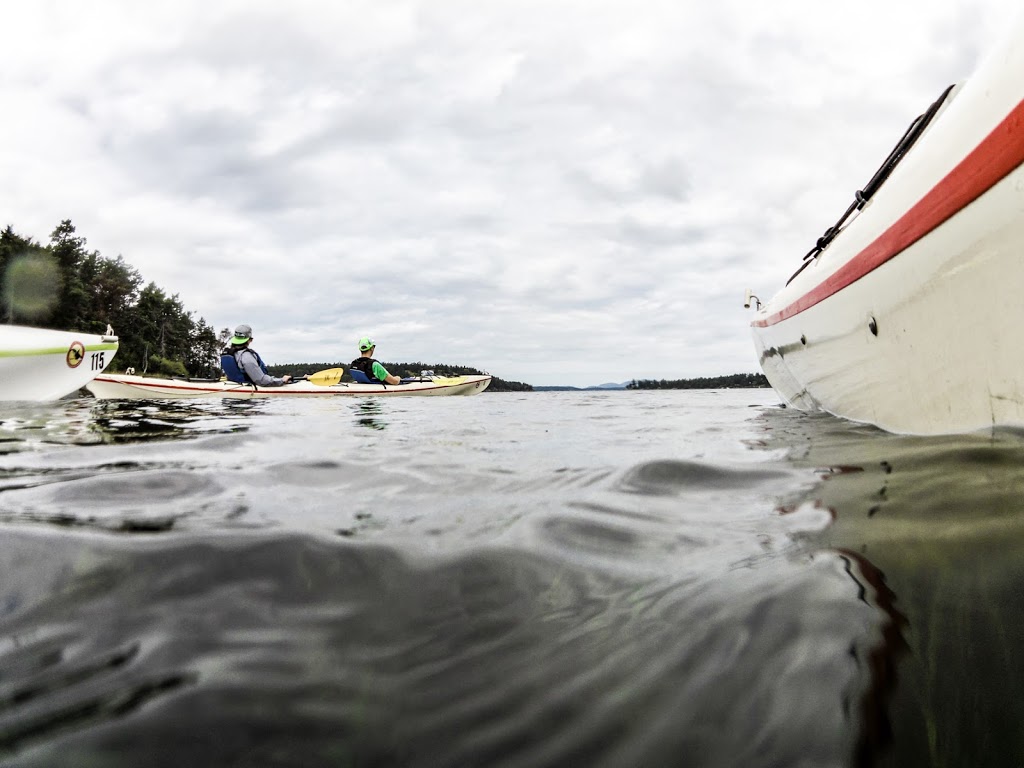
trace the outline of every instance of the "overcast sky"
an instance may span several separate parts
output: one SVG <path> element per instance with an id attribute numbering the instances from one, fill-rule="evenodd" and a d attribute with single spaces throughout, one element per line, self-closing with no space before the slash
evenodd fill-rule
<path id="1" fill-rule="evenodd" d="M 771 0 L 534 0 L 49 1 L 6 3 L 0 22 L 0 224 L 45 243 L 60 220 L 70 218 L 90 249 L 124 259 L 217 330 L 244 322 L 254 326 L 255 347 L 268 362 L 349 361 L 362 334 L 376 338 L 378 359 L 471 365 L 511 381 L 582 386 L 638 378 L 683 378 L 758 371 L 742 296 L 748 286 L 765 300 L 781 287 L 819 235 L 836 220 L 915 117 L 949 84 L 966 77 L 1015 11 L 1020 0 Z"/>

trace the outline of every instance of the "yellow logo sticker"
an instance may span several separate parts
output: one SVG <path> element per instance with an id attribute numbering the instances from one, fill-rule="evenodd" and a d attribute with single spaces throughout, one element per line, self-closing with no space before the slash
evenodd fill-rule
<path id="1" fill-rule="evenodd" d="M 81 342 L 75 341 L 70 346 L 66 355 L 66 362 L 69 368 L 76 368 L 81 364 L 85 356 L 85 347 Z"/>

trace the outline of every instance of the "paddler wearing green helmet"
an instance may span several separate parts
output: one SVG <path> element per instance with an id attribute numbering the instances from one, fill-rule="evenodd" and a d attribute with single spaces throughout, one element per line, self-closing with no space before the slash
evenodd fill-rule
<path id="1" fill-rule="evenodd" d="M 363 337 L 358 340 L 359 357 L 352 361 L 350 368 L 363 372 L 371 381 L 377 381 L 387 384 L 397 385 L 401 383 L 401 379 L 397 376 L 391 375 L 383 365 L 373 358 L 375 343 L 370 337 Z"/>

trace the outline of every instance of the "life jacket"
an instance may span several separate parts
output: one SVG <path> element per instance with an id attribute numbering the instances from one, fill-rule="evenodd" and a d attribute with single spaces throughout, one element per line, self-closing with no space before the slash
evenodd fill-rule
<path id="1" fill-rule="evenodd" d="M 373 364 L 379 362 L 372 358 L 360 357 L 352 361 L 350 365 L 350 376 L 352 369 L 362 372 L 371 383 L 383 383 L 375 377 L 373 370 Z"/>
<path id="2" fill-rule="evenodd" d="M 238 349 L 228 347 L 221 351 L 221 367 L 227 379 L 237 383 L 255 385 L 245 373 L 243 368 L 239 361 L 237 356 L 243 352 L 248 351 L 253 354 L 259 366 L 264 373 L 268 373 L 266 366 L 260 357 L 255 351 L 245 347 Z"/>

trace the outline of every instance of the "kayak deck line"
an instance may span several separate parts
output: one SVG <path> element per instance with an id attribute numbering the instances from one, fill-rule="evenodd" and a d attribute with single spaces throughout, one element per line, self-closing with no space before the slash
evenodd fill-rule
<path id="1" fill-rule="evenodd" d="M 62 347 L 15 350 L 0 350 L 0 358 L 39 356 L 54 355 L 63 355 L 67 353 L 68 349 L 66 345 Z M 116 343 L 99 343 L 97 344 L 84 344 L 84 351 L 88 352 L 117 350 L 119 345 Z"/>

